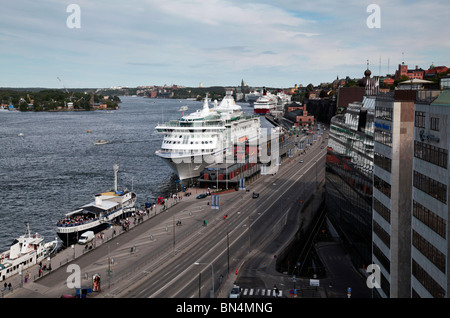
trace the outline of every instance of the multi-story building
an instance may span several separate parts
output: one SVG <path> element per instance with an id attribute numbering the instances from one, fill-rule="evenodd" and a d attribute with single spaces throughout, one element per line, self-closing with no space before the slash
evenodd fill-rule
<path id="1" fill-rule="evenodd" d="M 423 79 L 425 72 L 425 71 L 417 66 L 413 69 L 408 69 L 408 66 L 404 64 L 404 62 L 401 63 L 403 64 L 399 64 L 398 69 L 395 74 L 395 79 L 399 79 L 403 76 L 407 76 L 410 79 Z"/>
<path id="2" fill-rule="evenodd" d="M 363 100 L 349 103 L 344 112 L 333 117 L 331 121 L 326 168 L 328 218 L 343 240 L 355 267 L 362 268 L 365 264 L 374 263 L 380 266 L 381 286 L 376 292 L 382 297 L 398 298 L 421 297 L 449 297 L 450 277 L 449 273 L 450 247 L 448 238 L 450 215 L 448 204 L 450 179 L 448 154 L 450 147 L 450 91 L 412 90 L 396 90 L 388 94 L 377 94 L 375 85 L 366 85 Z"/>
<path id="3" fill-rule="evenodd" d="M 449 194 L 448 190 L 450 181 L 448 157 L 450 145 L 450 91 L 446 90 L 430 103 L 417 101 L 415 106 L 414 135 L 414 154 L 412 170 L 413 181 L 412 194 L 412 212 L 411 235 L 412 240 L 411 255 L 411 297 L 449 297 L 450 286 L 449 263 L 450 248 L 449 239 Z"/>
<path id="4" fill-rule="evenodd" d="M 312 127 L 314 124 L 314 116 L 308 115 L 308 111 L 306 109 L 306 105 L 304 105 L 298 104 L 294 102 L 285 106 L 285 118 L 291 121 L 292 122 L 294 127 Z"/>
<path id="5" fill-rule="evenodd" d="M 326 202 L 328 210 L 327 217 L 342 239 L 344 246 L 349 254 L 355 267 L 361 269 L 371 263 L 372 239 L 372 193 L 373 189 L 372 182 L 374 135 L 374 109 L 375 101 L 374 94 L 376 90 L 370 77 L 370 71 L 366 70 L 365 87 L 359 87 L 352 89 L 341 88 L 339 98 L 343 112 L 331 118 L 326 165 Z M 341 103 L 345 100 L 352 102 Z"/>
<path id="6" fill-rule="evenodd" d="M 374 159 L 373 192 L 373 262 L 381 267 L 381 288 L 378 293 L 383 297 L 401 298 L 410 297 L 410 284 L 411 264 L 410 260 L 411 242 L 411 199 L 412 177 L 411 170 L 412 166 L 414 118 L 414 104 L 416 97 L 416 91 L 396 90 L 394 96 L 378 96 L 375 105 Z"/>

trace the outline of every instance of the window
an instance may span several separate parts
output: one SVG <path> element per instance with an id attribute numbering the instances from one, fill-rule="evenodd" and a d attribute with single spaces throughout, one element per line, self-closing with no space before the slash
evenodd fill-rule
<path id="1" fill-rule="evenodd" d="M 418 250 L 429 260 L 441 271 L 445 274 L 445 264 L 446 256 L 434 246 L 419 234 L 413 230 L 412 241 L 414 247 Z"/>
<path id="2" fill-rule="evenodd" d="M 378 118 L 385 120 L 392 121 L 393 113 L 393 109 L 390 107 L 384 107 L 376 106 L 375 109 L 375 117 Z"/>
<path id="3" fill-rule="evenodd" d="M 373 248 L 373 254 L 381 264 L 386 270 L 389 274 L 390 272 L 390 262 L 389 260 L 375 243 L 372 244 Z"/>
<path id="4" fill-rule="evenodd" d="M 374 175 L 374 187 L 384 194 L 388 197 L 390 198 L 391 196 L 391 185 L 380 178 L 378 176 Z"/>
<path id="5" fill-rule="evenodd" d="M 431 144 L 415 141 L 414 144 L 414 155 L 415 157 L 434 164 L 446 169 L 447 169 L 448 154 L 448 150 L 430 145 Z"/>
<path id="6" fill-rule="evenodd" d="M 380 215 L 389 223 L 390 223 L 390 219 L 391 213 L 390 209 L 388 208 L 375 198 L 373 198 L 373 209 Z"/>
<path id="7" fill-rule="evenodd" d="M 435 131 L 439 131 L 439 118 L 433 117 L 431 117 L 430 120 L 430 129 Z"/>
<path id="8" fill-rule="evenodd" d="M 374 140 L 387 146 L 392 147 L 392 134 L 389 132 L 381 129 L 375 128 L 374 135 Z"/>
<path id="9" fill-rule="evenodd" d="M 415 114 L 415 127 L 424 128 L 425 128 L 425 113 L 423 112 L 416 111 Z"/>
<path id="10" fill-rule="evenodd" d="M 413 260 L 412 263 L 412 273 L 415 278 L 419 281 L 432 296 L 436 298 L 444 298 L 445 296 L 445 290 L 426 272 L 417 262 Z"/>
<path id="11" fill-rule="evenodd" d="M 446 240 L 446 220 L 440 217 L 436 214 L 419 203 L 413 200 L 413 216 L 439 235 Z"/>
<path id="12" fill-rule="evenodd" d="M 414 170 L 413 181 L 413 186 L 422 191 L 426 193 L 436 199 L 446 204 L 447 198 L 447 189 L 446 185 L 439 182 L 420 173 Z"/>
<path id="13" fill-rule="evenodd" d="M 374 232 L 387 247 L 390 248 L 390 236 L 374 219 L 373 222 L 373 230 Z"/>
<path id="14" fill-rule="evenodd" d="M 385 170 L 389 172 L 391 172 L 391 159 L 377 152 L 374 152 L 374 164 Z"/>

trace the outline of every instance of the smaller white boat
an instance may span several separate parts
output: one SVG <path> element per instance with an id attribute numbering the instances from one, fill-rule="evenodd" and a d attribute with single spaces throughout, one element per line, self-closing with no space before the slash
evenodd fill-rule
<path id="1" fill-rule="evenodd" d="M 188 110 L 188 106 L 186 105 L 183 106 L 178 110 L 182 112 L 182 116 L 184 116 L 184 112 Z"/>
<path id="2" fill-rule="evenodd" d="M 95 145 L 101 145 L 110 143 L 106 140 L 97 140 L 99 141 L 95 141 L 94 144 Z"/>
<path id="3" fill-rule="evenodd" d="M 1 254 L 0 255 L 0 281 L 4 281 L 5 279 L 14 275 L 25 269 L 38 263 L 56 251 L 58 244 L 58 239 L 44 244 L 44 238 L 37 233 L 31 234 L 28 222 L 27 224 L 27 233 L 21 236 L 14 241 L 9 250 Z"/>

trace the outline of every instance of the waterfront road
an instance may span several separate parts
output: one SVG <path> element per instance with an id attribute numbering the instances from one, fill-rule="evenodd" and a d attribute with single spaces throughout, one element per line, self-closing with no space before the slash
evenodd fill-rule
<path id="1" fill-rule="evenodd" d="M 91 287 L 93 274 L 99 274 L 101 278 L 101 292 L 93 293 L 89 297 L 152 298 L 181 298 L 211 297 L 214 290 L 214 297 L 220 296 L 219 290 L 226 288 L 225 284 L 236 276 L 245 259 L 251 256 L 282 233 L 287 236 L 294 234 L 304 219 L 300 212 L 303 204 L 316 190 L 318 185 L 323 181 L 326 151 L 326 143 L 322 143 L 323 136 L 306 150 L 296 152 L 294 156 L 283 161 L 276 174 L 263 176 L 248 186 L 249 191 L 234 191 L 220 195 L 220 209 L 213 209 L 208 205 L 209 199 L 196 199 L 196 195 L 185 197 L 165 212 L 156 215 L 130 230 L 99 246 L 24 288 L 13 293 L 12 297 L 59 297 L 63 294 L 74 294 L 74 289 L 69 286 L 74 274 L 69 271 L 69 265 L 73 264 L 80 269 L 81 285 Z M 258 198 L 253 198 L 252 192 L 260 193 Z M 182 226 L 176 225 L 180 219 Z"/>

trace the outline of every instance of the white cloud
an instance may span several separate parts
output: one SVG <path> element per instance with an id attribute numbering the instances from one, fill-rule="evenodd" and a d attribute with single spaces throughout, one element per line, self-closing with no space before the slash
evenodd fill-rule
<path id="1" fill-rule="evenodd" d="M 289 0 L 267 1 L 207 0 L 143 0 L 130 2 L 77 0 L 81 10 L 81 29 L 75 30 L 66 28 L 66 8 L 72 1 L 63 2 L 57 0 L 37 1 L 26 0 L 19 3 L 9 0 L 3 4 L 0 22 L 0 39 L 4 45 L 0 54 L 0 61 L 5 77 L 0 80 L 0 87 L 13 83 L 19 86 L 57 86 L 55 74 L 62 72 L 67 81 L 82 86 L 110 86 L 111 82 L 131 86 L 169 82 L 184 85 L 197 85 L 200 81 L 207 85 L 231 85 L 243 79 L 251 85 L 290 86 L 296 83 L 316 83 L 333 80 L 336 76 L 362 76 L 367 58 L 377 71 L 381 56 L 384 74 L 389 56 L 392 70 L 404 59 L 407 64 L 427 68 L 430 63 L 450 65 L 448 50 L 450 45 L 447 34 L 449 27 L 447 16 L 450 6 L 449 0 L 431 1 L 420 0 L 376 1 L 381 9 L 381 29 L 369 29 L 366 25 L 367 14 L 366 9 L 372 0 L 358 0 L 336 1 L 329 0 L 307 1 Z"/>

